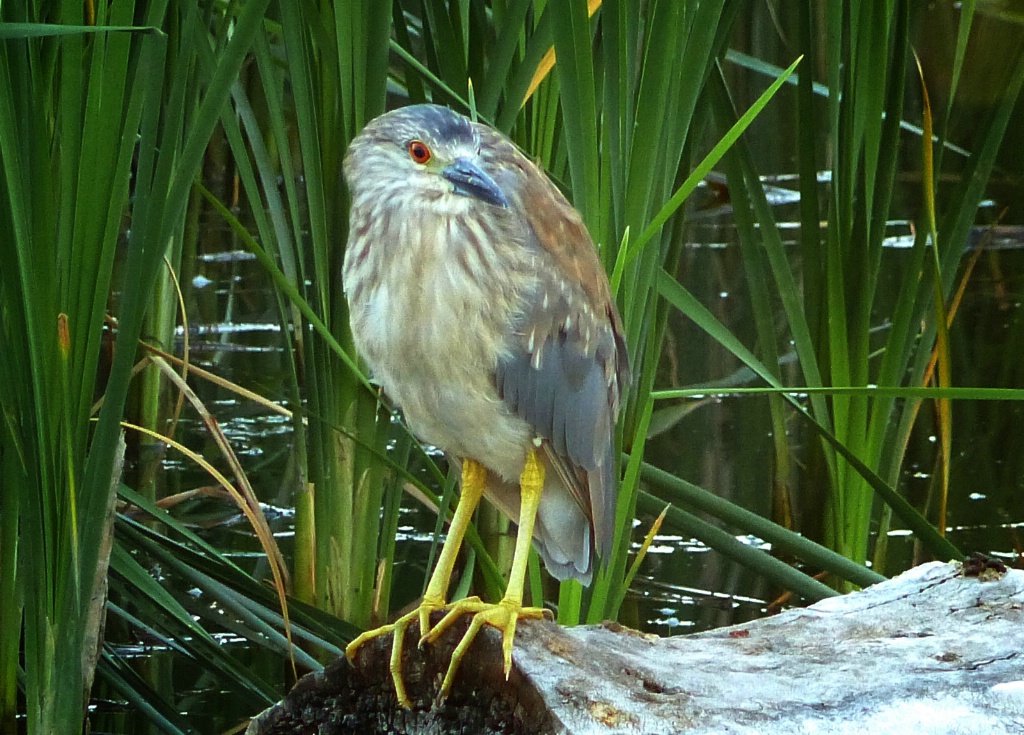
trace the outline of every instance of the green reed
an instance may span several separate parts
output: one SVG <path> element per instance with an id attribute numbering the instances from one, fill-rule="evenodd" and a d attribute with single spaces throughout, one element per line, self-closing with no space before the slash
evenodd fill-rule
<path id="1" fill-rule="evenodd" d="M 5 3 L 0 26 L 0 152 L 3 176 L 0 225 L 8 259 L 2 275 L 4 350 L 0 359 L 3 498 L 0 583 L 3 634 L 0 649 L 0 715 L 6 730 L 15 715 L 14 683 L 22 671 L 28 732 L 79 732 L 94 671 L 101 654 L 107 564 L 111 561 L 113 503 L 121 472 L 124 442 L 120 425 L 145 308 L 169 240 L 178 236 L 187 195 L 231 81 L 236 77 L 266 3 L 251 2 L 239 16 L 235 34 L 203 68 L 205 95 L 198 107 L 185 110 L 188 88 L 195 83 L 193 40 L 176 47 L 159 28 L 168 18 L 165 2 L 138 8 L 131 1 L 99 5 L 96 17 L 85 17 L 83 3 Z M 109 292 L 116 282 L 121 290 L 115 345 L 97 422 L 91 423 Z M 115 250 L 126 211 L 132 219 L 123 284 L 114 279 Z M 173 12 L 187 35 L 200 30 L 199 8 Z"/>
<path id="2" fill-rule="evenodd" d="M 13 722 L 21 673 L 30 733 L 81 730 L 91 671 L 167 733 L 197 726 L 179 714 L 178 694 L 142 677 L 110 646 L 97 643 L 107 557 L 111 560 L 109 618 L 167 643 L 200 664 L 249 711 L 282 695 L 284 676 L 251 670 L 216 643 L 209 630 L 226 625 L 281 662 L 312 669 L 362 628 L 420 592 L 392 582 L 398 509 L 413 493 L 438 506 L 441 530 L 455 485 L 392 418 L 353 355 L 339 273 L 347 230 L 347 200 L 339 173 L 346 145 L 364 124 L 391 104 L 433 99 L 495 124 L 544 165 L 584 215 L 612 280 L 624 319 L 635 376 L 619 425 L 623 481 L 614 551 L 590 591 L 566 582 L 557 592 L 533 559 L 529 583 L 535 602 L 556 600 L 563 623 L 615 618 L 623 601 L 634 515 L 672 505 L 666 524 L 709 544 L 807 600 L 832 591 L 704 519 L 755 534 L 809 565 L 860 586 L 881 578 L 864 566 L 876 494 L 904 521 L 938 554 L 958 555 L 901 495 L 898 481 L 941 315 L 953 287 L 960 253 L 1024 81 L 1024 56 L 1008 54 L 1003 89 L 953 187 L 924 183 L 936 200 L 935 258 L 922 228 L 913 252 L 914 280 L 892 306 L 885 338 L 875 337 L 881 247 L 900 165 L 896 152 L 902 124 L 922 122 L 904 109 L 911 55 L 912 3 L 896 2 L 888 14 L 865 2 L 819 18 L 810 2 L 781 18 L 795 43 L 776 59 L 741 62 L 751 78 L 763 80 L 753 107 L 735 103 L 730 50 L 745 7 L 733 2 L 606 2 L 589 17 L 586 3 L 361 1 L 204 5 L 114 0 L 87 29 L 82 3 L 6 3 L 0 10 L 0 237 L 10 255 L 0 273 L 4 350 L 0 351 L 0 728 Z M 253 232 L 211 195 L 214 207 L 259 259 L 273 283 L 289 377 L 284 393 L 292 411 L 296 539 L 288 643 L 277 598 L 252 576 L 120 479 L 121 428 L 143 315 L 168 308 L 153 299 L 164 256 L 181 248 L 197 175 L 215 130 L 227 140 Z M 788 527 L 790 487 L 799 479 L 826 489 L 826 548 L 642 461 L 651 424 L 678 421 L 677 392 L 658 387 L 669 318 L 685 314 L 768 387 L 773 436 L 765 441 L 764 487 Z M 716 160 L 727 176 L 759 341 L 747 346 L 674 278 L 688 226 L 680 204 Z M 743 131 L 756 113 L 782 108 L 792 115 L 799 153 L 801 220 L 799 266 L 786 254 L 760 179 L 764 161 Z M 469 532 L 470 562 L 454 589 L 497 598 L 502 588 L 500 545 Z M 949 102 L 936 113 L 935 178 L 955 161 L 944 145 L 972 26 L 973 5 L 965 2 L 954 46 Z M 169 595 L 133 551 L 159 563 L 220 603 L 229 616 Z M 98 378 L 110 290 L 118 290 L 116 342 L 109 378 Z M 112 492 L 161 522 L 160 531 L 120 514 L 110 549 Z M 795 416 L 815 446 L 808 457 L 786 436 Z M 114 268 L 118 234 L 130 230 L 123 278 Z M 790 64 L 801 56 L 795 89 L 774 95 Z M 89 423 L 97 384 L 105 398 L 97 422 Z M 537 71 L 552 48 L 557 59 L 546 77 Z M 814 388 L 798 403 L 785 386 Z M 783 371 L 791 340 L 798 370 Z M 831 185 L 818 187 L 818 172 L 829 171 Z"/>

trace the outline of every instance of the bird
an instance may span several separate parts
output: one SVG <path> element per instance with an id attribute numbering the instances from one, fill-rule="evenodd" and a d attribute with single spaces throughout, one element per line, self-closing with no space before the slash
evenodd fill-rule
<path id="1" fill-rule="evenodd" d="M 421 645 L 432 643 L 461 616 L 474 616 L 451 659 L 438 699 L 448 696 L 461 658 L 485 624 L 501 630 L 504 673 L 508 678 L 517 620 L 550 617 L 550 611 L 522 605 L 530 543 L 535 545 L 548 571 L 559 580 L 576 579 L 589 586 L 600 559 L 607 559 L 613 540 L 617 496 L 614 454 L 614 433 L 622 398 L 632 379 L 623 326 L 604 268 L 582 218 L 539 166 L 498 130 L 437 104 L 415 104 L 392 110 L 370 121 L 351 142 L 342 165 L 350 199 L 349 231 L 342 271 L 353 343 L 373 377 L 419 439 L 442 450 L 461 476 L 460 497 L 420 606 L 392 623 L 359 635 L 345 650 L 350 661 L 367 640 L 393 634 L 390 671 L 399 704 L 412 708 L 401 674 L 405 631 L 418 620 Z M 519 524 L 505 596 L 496 604 L 473 597 L 446 603 L 447 588 L 465 532 L 482 497 Z M 431 613 L 445 612 L 432 628 Z"/>

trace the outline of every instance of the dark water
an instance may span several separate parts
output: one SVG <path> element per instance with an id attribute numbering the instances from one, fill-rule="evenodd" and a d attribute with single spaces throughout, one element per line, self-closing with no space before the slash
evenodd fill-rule
<path id="1" fill-rule="evenodd" d="M 1017 402 L 955 402 L 954 406 L 953 459 L 948 531 L 951 541 L 966 551 L 983 550 L 1013 562 L 1017 559 L 1024 514 L 1024 468 L 1016 447 L 1024 446 L 1024 406 Z M 762 616 L 779 590 L 697 541 L 665 531 L 653 544 L 625 604 L 624 615 L 647 631 L 676 635 Z M 247 254 L 237 251 L 201 257 L 195 265 L 191 298 L 203 309 L 202 319 L 193 324 L 190 342 L 194 362 L 273 399 L 281 400 L 285 377 L 280 352 L 281 335 L 268 307 L 265 276 Z M 667 431 L 651 439 L 645 449 L 648 461 L 756 512 L 770 517 L 770 422 L 764 397 L 737 396 L 713 400 L 692 411 Z M 1007 229 L 1004 236 L 989 243 L 970 282 L 951 335 L 956 362 L 953 372 L 955 385 L 1016 387 L 1024 384 L 1012 345 L 1024 341 L 1024 250 L 1017 231 Z M 285 551 L 289 552 L 292 517 L 287 482 L 290 426 L 285 419 L 214 386 L 195 383 L 242 458 Z M 749 345 L 755 342 L 739 254 L 725 212 L 717 225 L 712 219 L 695 224 L 681 271 L 681 281 Z M 672 323 L 661 387 L 684 386 L 733 375 L 741 365 L 681 317 Z M 431 543 L 435 517 L 410 499 L 400 518 L 396 575 L 420 574 Z M 218 545 L 238 548 L 240 554 L 259 553 L 246 523 L 232 507 L 207 500 L 188 510 Z M 937 455 L 931 417 L 923 410 L 904 468 L 901 488 L 911 500 L 924 498 Z M 907 223 L 893 222 L 883 270 L 893 282 L 879 289 L 897 291 L 909 255 Z M 169 455 L 164 461 L 164 492 L 176 492 L 209 481 L 188 463 Z M 913 538 L 898 526 L 889 532 L 890 573 L 914 563 Z M 185 419 L 182 427 L 194 449 L 210 442 L 201 423 Z M 798 514 L 805 503 L 813 509 L 817 490 L 797 483 L 793 488 Z M 639 517 L 633 540 L 638 547 L 652 519 Z M 744 543 L 770 550 L 759 538 L 740 537 Z"/>
<path id="2" fill-rule="evenodd" d="M 955 401 L 951 474 L 947 522 L 948 539 L 965 552 L 983 551 L 1019 565 L 1024 523 L 1024 469 L 1018 448 L 1024 444 L 1024 406 L 1020 402 Z M 677 426 L 647 442 L 647 460 L 755 512 L 771 518 L 772 445 L 770 415 L 764 397 L 734 396 L 714 400 L 688 414 Z M 964 263 L 984 240 L 984 249 L 968 283 L 950 335 L 954 385 L 1014 388 L 1024 387 L 1024 374 L 1019 357 L 1024 346 L 1024 228 L 1008 226 L 991 230 L 977 228 L 963 252 Z M 760 617 L 780 592 L 727 558 L 691 539 L 667 536 L 660 540 L 630 595 L 638 601 L 640 625 L 659 633 L 689 632 Z M 695 223 L 679 279 L 749 347 L 758 341 L 729 215 Z M 670 322 L 669 340 L 675 351 L 663 358 L 662 387 L 683 387 L 732 376 L 743 366 L 734 358 L 681 316 Z M 916 506 L 922 508 L 935 472 L 938 450 L 932 406 L 923 406 L 902 467 L 899 489 Z M 890 222 L 883 258 L 875 328 L 881 336 L 887 327 L 886 316 L 907 279 L 913 237 L 908 221 Z M 791 463 L 797 467 L 789 475 L 799 530 L 820 529 L 821 488 L 800 470 L 807 445 L 818 440 L 791 417 L 787 429 Z M 911 534 L 897 522 L 888 532 L 887 576 L 921 562 Z M 777 215 L 796 214 L 791 197 L 782 191 L 775 196 Z M 796 262 L 798 225 L 779 226 Z M 739 541 L 771 551 L 760 539 L 740 537 Z M 977 221 L 989 221 L 993 213 L 983 208 Z M 877 502 L 873 535 L 878 533 Z"/>
<path id="3" fill-rule="evenodd" d="M 281 335 L 265 273 L 246 252 L 235 249 L 219 222 L 205 226 L 200 256 L 184 265 L 183 284 L 190 315 L 189 342 L 192 362 L 284 405 L 286 370 Z M 1024 403 L 955 401 L 948 536 L 963 551 L 983 550 L 1019 566 L 1024 517 Z M 762 617 L 782 591 L 703 544 L 665 528 L 652 545 L 621 611 L 623 621 L 647 631 L 672 636 Z M 647 443 L 646 460 L 757 513 L 770 517 L 771 425 L 765 397 L 729 396 L 705 402 Z M 970 280 L 951 333 L 954 385 L 1024 388 L 1024 231 L 1009 224 L 986 236 L 979 229 L 964 246 L 965 260 L 984 239 L 986 246 Z M 245 468 L 286 557 L 292 554 L 291 424 L 284 417 L 213 384 L 194 378 L 191 383 L 220 424 Z M 745 274 L 729 211 L 704 211 L 692 221 L 678 275 L 681 282 L 749 347 L 756 344 Z M 227 696 L 197 665 L 159 646 L 137 642 L 115 629 L 108 640 L 133 642 L 115 645 L 191 716 L 200 711 L 226 726 L 250 716 L 257 705 Z M 687 320 L 675 315 L 670 323 L 657 387 L 682 387 L 735 376 L 742 365 Z M 183 504 L 174 511 L 220 549 L 229 549 L 242 567 L 266 575 L 262 553 L 245 519 L 229 501 L 205 498 Z M 395 586 L 417 587 L 433 542 L 434 515 L 409 498 L 399 520 Z M 899 488 L 917 505 L 926 498 L 937 455 L 933 418 L 926 407 L 911 441 Z M 877 330 L 885 331 L 886 293 L 893 299 L 907 276 L 911 237 L 907 219 L 891 222 L 884 259 Z M 801 529 L 816 527 L 814 513 L 820 513 L 822 488 L 806 480 L 799 465 L 803 448 L 813 440 L 793 425 L 790 440 L 794 463 L 793 494 Z M 158 495 L 165 496 L 212 484 L 207 475 L 171 450 L 159 460 Z M 218 640 L 245 664 L 274 681 L 285 678 L 277 658 L 252 649 L 242 639 L 223 633 Z M 913 538 L 897 526 L 888 532 L 890 575 L 916 563 Z M 177 436 L 193 449 L 212 457 L 218 454 L 203 424 L 186 409 Z M 797 205 L 781 180 L 771 193 L 778 220 L 795 217 Z M 95 703 L 107 713 L 95 723 L 139 721 L 113 697 Z M 634 550 L 641 542 L 653 519 L 642 515 L 634 526 Z M 196 594 L 188 586 L 169 583 L 170 590 L 181 597 Z M 771 551 L 759 538 L 739 537 L 743 543 Z M 135 731 L 130 725 L 102 725 L 103 731 Z M 798 228 L 783 224 L 784 238 L 793 241 Z M 991 221 L 992 209 L 980 211 L 978 221 Z"/>
<path id="4" fill-rule="evenodd" d="M 183 281 L 191 322 L 189 337 L 192 361 L 273 401 L 285 403 L 286 368 L 275 310 L 265 273 L 247 253 L 237 249 L 220 221 L 204 225 L 199 257 L 183 265 Z M 979 228 L 964 245 L 964 259 L 984 240 L 985 249 L 971 278 L 951 334 L 954 385 L 1024 388 L 1024 191 L 1019 180 L 1002 172 L 1023 170 L 1024 125 L 1009 130 L 1005 157 L 990 189 L 994 201 L 1011 205 L 1000 226 L 987 235 Z M 1020 566 L 1024 525 L 1024 403 L 955 401 L 951 477 L 947 531 L 952 542 L 966 552 L 982 550 Z M 662 636 L 693 632 L 764 616 L 781 591 L 703 544 L 666 528 L 652 545 L 622 609 L 624 621 Z M 646 444 L 646 460 L 757 513 L 770 517 L 771 425 L 765 397 L 733 396 L 707 401 Z M 217 418 L 244 464 L 284 553 L 290 559 L 293 523 L 290 454 L 291 425 L 284 418 L 207 382 L 190 381 Z M 678 275 L 681 282 L 750 348 L 757 344 L 744 271 L 730 213 L 690 203 L 692 219 Z M 251 714 L 258 705 L 225 696 L 197 665 L 158 647 L 133 643 L 120 648 L 196 722 L 232 724 Z M 734 376 L 741 367 L 734 358 L 681 316 L 671 319 L 657 387 L 683 387 Z M 175 510 L 219 548 L 230 548 L 244 568 L 265 573 L 260 550 L 244 518 L 229 502 L 201 498 Z M 885 332 L 885 315 L 907 276 L 918 183 L 908 178 L 896 196 L 901 206 L 887 234 L 876 329 Z M 395 581 L 421 579 L 433 540 L 434 516 L 409 498 L 399 520 Z M 924 408 L 902 470 L 900 489 L 917 506 L 927 496 L 937 456 L 933 416 Z M 793 124 L 782 105 L 769 108 L 752 129 L 765 170 L 792 171 L 794 154 L 778 143 L 777 129 Z M 805 479 L 798 462 L 811 438 L 792 425 L 793 494 L 801 529 L 819 527 L 822 488 Z M 164 496 L 211 484 L 208 475 L 172 452 L 159 459 L 158 494 Z M 793 178 L 781 177 L 765 183 L 785 240 L 795 243 L 797 211 Z M 224 634 L 219 641 L 269 680 L 283 679 L 278 660 Z M 917 551 L 908 531 L 895 526 L 888 534 L 889 575 L 913 565 Z M 177 436 L 195 450 L 216 456 L 205 427 L 187 409 Z M 730 80 L 742 104 L 744 83 L 750 84 L 749 101 L 764 88 L 760 81 Z M 652 517 L 639 517 L 632 537 L 636 548 L 651 525 Z M 998 207 L 990 203 L 977 216 L 978 223 L 995 221 Z M 781 56 L 752 39 L 750 50 L 765 59 Z M 980 85 L 974 84 L 972 105 L 991 105 Z M 936 32 L 931 16 L 922 20 L 922 35 Z M 770 551 L 760 539 L 741 536 L 740 541 Z M 933 88 L 933 105 L 942 106 L 941 89 Z M 96 703 L 109 711 L 123 708 L 117 702 Z M 177 586 L 174 594 L 192 594 L 186 586 Z M 946 59 L 931 59 L 935 66 L 949 65 Z M 921 50 L 927 72 L 929 52 Z M 107 732 L 134 728 L 109 726 Z"/>

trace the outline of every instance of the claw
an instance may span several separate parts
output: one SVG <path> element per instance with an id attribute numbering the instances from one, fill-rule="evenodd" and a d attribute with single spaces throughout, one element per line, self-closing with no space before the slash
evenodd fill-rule
<path id="1" fill-rule="evenodd" d="M 540 619 L 552 616 L 549 610 L 533 607 L 524 607 L 518 602 L 507 598 L 496 604 L 482 602 L 479 598 L 471 597 L 450 604 L 444 617 L 421 641 L 429 644 L 435 641 L 463 615 L 472 614 L 473 618 L 463 638 L 453 652 L 450 663 L 438 695 L 438 701 L 442 701 L 447 697 L 462 659 L 478 633 L 484 625 L 491 625 L 502 632 L 503 670 L 507 681 L 511 671 L 513 643 L 518 619 Z"/>
<path id="2" fill-rule="evenodd" d="M 370 640 L 388 635 L 393 635 L 392 647 L 389 668 L 399 704 L 406 709 L 412 709 L 412 703 L 407 694 L 401 672 L 402 655 L 404 648 L 405 631 L 414 620 L 418 620 L 421 629 L 430 633 L 430 617 L 432 613 L 445 607 L 443 600 L 425 598 L 417 608 L 392 623 L 363 633 L 346 646 L 345 655 L 353 663 L 359 648 Z"/>

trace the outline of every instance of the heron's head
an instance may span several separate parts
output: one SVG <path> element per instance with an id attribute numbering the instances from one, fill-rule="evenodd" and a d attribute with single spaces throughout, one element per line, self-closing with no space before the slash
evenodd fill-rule
<path id="1" fill-rule="evenodd" d="M 430 104 L 422 104 L 401 108 L 381 116 L 369 123 L 352 142 L 345 160 L 345 176 L 354 202 L 369 198 L 380 204 L 407 204 L 416 208 L 429 207 L 435 211 L 464 211 L 468 208 L 482 206 L 508 208 L 510 200 L 495 179 L 494 167 L 482 153 L 479 130 L 469 119 L 444 107 Z"/>

